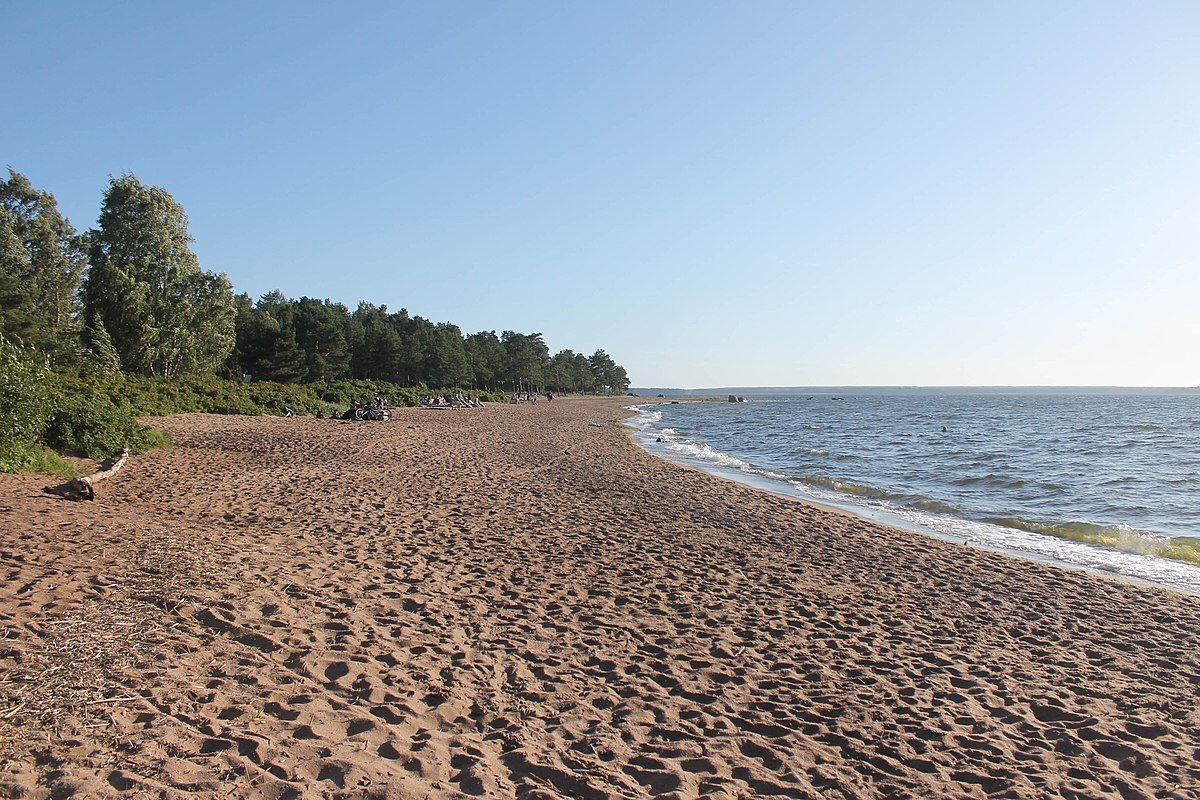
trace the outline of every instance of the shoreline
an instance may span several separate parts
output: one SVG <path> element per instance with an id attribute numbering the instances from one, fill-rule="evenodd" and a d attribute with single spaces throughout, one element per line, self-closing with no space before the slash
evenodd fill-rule
<path id="1" fill-rule="evenodd" d="M 391 423 L 186 415 L 154 421 L 173 437 L 174 449 L 137 458 L 88 505 L 42 494 L 45 479 L 0 475 L 0 619 L 6 634 L 0 662 L 0 794 L 204 797 L 219 795 L 370 798 L 883 797 L 1193 797 L 1200 788 L 1195 742 L 1200 740 L 1200 603 L 1195 598 L 955 545 L 738 484 L 650 455 L 624 423 L 629 398 L 559 398 L 549 405 L 497 406 L 433 415 L 401 409 Z"/>
<path id="2" fill-rule="evenodd" d="M 658 458 L 760 491 L 792 499 L 824 509 L 841 511 L 867 523 L 889 527 L 950 543 L 1064 569 L 1081 571 L 1087 574 L 1200 597 L 1200 566 L 1189 560 L 1146 554 L 1134 549 L 1121 549 L 1071 538 L 1041 534 L 975 519 L 890 507 L 885 503 L 857 502 L 839 497 L 823 498 L 797 483 L 782 476 L 775 476 L 742 461 L 741 457 L 718 451 L 713 452 L 736 461 L 741 467 L 728 465 L 702 457 L 682 455 L 665 446 L 657 447 L 651 438 L 654 434 L 652 424 L 640 424 L 637 420 L 663 401 L 646 397 L 647 402 L 632 404 L 628 407 L 634 414 L 628 424 L 637 447 Z"/>

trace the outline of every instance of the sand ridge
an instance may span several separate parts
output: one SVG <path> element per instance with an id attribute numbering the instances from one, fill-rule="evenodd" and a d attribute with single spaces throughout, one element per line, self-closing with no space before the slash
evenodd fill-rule
<path id="1" fill-rule="evenodd" d="M 1200 600 L 959 547 L 748 489 L 653 458 L 630 442 L 621 399 L 564 399 L 552 403 L 456 411 L 403 410 L 389 423 L 188 415 L 153 421 L 173 436 L 175 449 L 138 457 L 88 505 L 44 495 L 38 479 L 0 475 L 0 626 L 0 796 L 526 798 L 1200 797 Z"/>

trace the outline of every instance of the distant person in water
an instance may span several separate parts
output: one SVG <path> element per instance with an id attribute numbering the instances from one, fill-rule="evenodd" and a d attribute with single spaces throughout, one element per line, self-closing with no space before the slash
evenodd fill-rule
<path id="1" fill-rule="evenodd" d="M 944 432 L 948 432 L 948 430 L 946 426 L 942 426 L 941 431 Z"/>

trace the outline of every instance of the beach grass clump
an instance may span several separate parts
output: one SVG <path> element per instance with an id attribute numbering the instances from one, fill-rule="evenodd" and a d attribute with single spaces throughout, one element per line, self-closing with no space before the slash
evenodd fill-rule
<path id="1" fill-rule="evenodd" d="M 88 472 L 78 462 L 65 458 L 54 450 L 42 445 L 33 445 L 29 447 L 30 456 L 22 471 L 31 473 L 57 476 L 67 479 L 79 477 Z"/>
<path id="2" fill-rule="evenodd" d="M 0 472 L 41 474 L 57 476 L 67 479 L 76 478 L 85 473 L 77 463 L 63 457 L 51 449 L 38 443 L 24 442 L 16 442 L 4 448 L 0 455 Z"/>

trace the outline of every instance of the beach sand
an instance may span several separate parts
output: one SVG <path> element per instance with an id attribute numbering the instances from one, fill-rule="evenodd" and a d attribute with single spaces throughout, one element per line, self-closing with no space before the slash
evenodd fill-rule
<path id="1" fill-rule="evenodd" d="M 636 447 L 624 425 L 623 398 L 566 400 L 456 411 L 402 410 L 388 423 L 193 415 L 152 420 L 173 437 L 174 449 L 137 456 L 87 504 L 45 494 L 46 478 L 0 475 L 0 796 L 22 797 L 673 798 L 1200 798 L 1200 600 L 933 540 L 748 488 L 654 458 Z"/>

